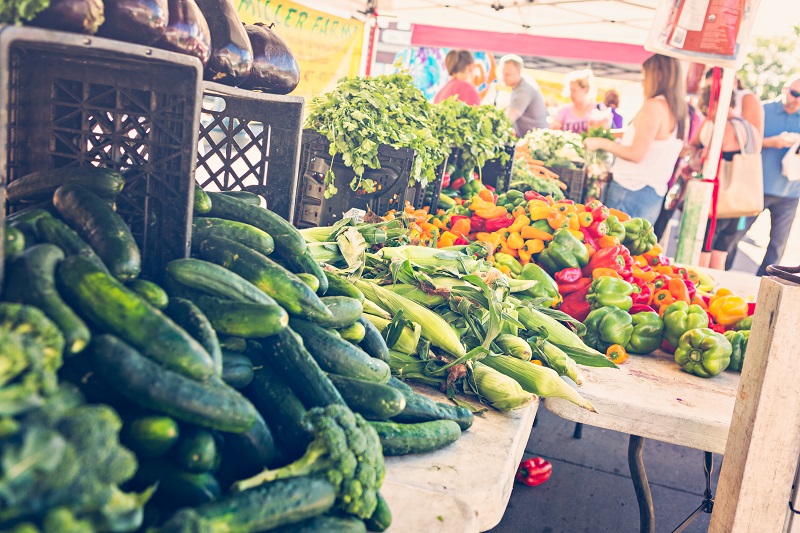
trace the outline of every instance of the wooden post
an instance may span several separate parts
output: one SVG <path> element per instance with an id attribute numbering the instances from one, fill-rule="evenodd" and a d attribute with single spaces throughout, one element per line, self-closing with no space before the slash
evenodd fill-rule
<path id="1" fill-rule="evenodd" d="M 718 486 L 718 491 L 709 529 L 709 533 L 775 533 L 783 530 L 800 449 L 800 335 L 800 287 L 773 277 L 764 277 L 761 284 L 745 362 L 739 386 Z"/>

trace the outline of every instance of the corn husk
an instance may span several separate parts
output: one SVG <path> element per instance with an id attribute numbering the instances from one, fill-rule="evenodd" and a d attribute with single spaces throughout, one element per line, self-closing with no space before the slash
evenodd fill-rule
<path id="1" fill-rule="evenodd" d="M 520 307 L 518 311 L 519 320 L 529 331 L 534 332 L 541 328 L 547 332 L 547 339 L 553 344 L 563 349 L 564 347 L 588 352 L 604 358 L 603 354 L 587 346 L 575 333 L 555 319 L 534 309 L 526 307 Z"/>
<path id="2" fill-rule="evenodd" d="M 398 341 L 394 346 L 389 348 L 394 351 L 406 354 L 412 354 L 416 353 L 417 347 L 421 337 L 421 325 L 412 322 L 413 328 L 406 326 L 403 330 Z M 391 322 L 391 320 L 367 314 L 365 316 L 376 328 L 382 332 Z"/>
<path id="3" fill-rule="evenodd" d="M 363 303 L 363 309 L 365 314 L 367 314 L 382 317 L 391 320 L 391 314 L 371 301 L 367 299 Z"/>
<path id="4" fill-rule="evenodd" d="M 428 294 L 423 290 L 413 285 L 401 284 L 396 284 L 386 285 L 384 288 L 420 304 L 430 309 L 436 307 L 445 303 L 445 298 L 436 294 Z"/>
<path id="5" fill-rule="evenodd" d="M 472 372 L 472 382 L 477 388 L 476 392 L 494 408 L 504 412 L 523 407 L 531 402 L 536 396 L 524 390 L 519 383 L 512 378 L 490 367 L 475 361 Z M 467 380 L 468 387 L 472 387 L 469 380 Z"/>
<path id="6" fill-rule="evenodd" d="M 396 247 L 384 247 L 376 254 L 384 260 L 395 260 L 402 261 L 409 260 L 420 266 L 426 266 L 453 269 L 463 274 L 471 274 L 487 270 L 492 266 L 488 262 L 480 260 L 460 250 L 446 250 L 419 246 L 408 245 Z"/>
<path id="7" fill-rule="evenodd" d="M 533 355 L 533 351 L 530 345 L 523 339 L 514 335 L 506 334 L 500 334 L 493 340 L 501 349 L 503 353 L 524 361 L 530 361 Z"/>
<path id="8" fill-rule="evenodd" d="M 535 357 L 548 367 L 554 370 L 561 376 L 566 376 L 573 380 L 579 386 L 583 384 L 583 376 L 574 360 L 571 358 L 562 350 L 548 341 L 541 342 L 540 349 L 535 351 Z"/>

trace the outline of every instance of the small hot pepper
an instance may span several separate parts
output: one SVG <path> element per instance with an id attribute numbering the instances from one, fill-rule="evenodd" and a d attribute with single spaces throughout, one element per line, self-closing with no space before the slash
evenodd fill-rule
<path id="1" fill-rule="evenodd" d="M 514 223 L 513 217 L 509 214 L 505 214 L 507 215 L 489 219 L 485 223 L 485 231 L 489 232 L 493 232 L 501 229 L 510 227 Z"/>
<path id="2" fill-rule="evenodd" d="M 487 231 L 486 226 L 486 219 L 483 218 L 476 215 L 472 215 L 470 219 L 470 224 L 472 231 L 479 232 Z"/>
<path id="3" fill-rule="evenodd" d="M 462 177 L 460 177 L 450 183 L 450 188 L 457 191 L 466 183 L 466 180 Z"/>
<path id="4" fill-rule="evenodd" d="M 595 219 L 595 220 L 588 228 L 591 235 L 595 238 L 599 238 L 605 236 L 608 232 L 608 227 L 605 221 Z"/>
<path id="5" fill-rule="evenodd" d="M 552 475 L 552 464 L 541 457 L 534 457 L 520 462 L 515 478 L 519 482 L 531 487 L 540 485 L 547 481 Z"/>
<path id="6" fill-rule="evenodd" d="M 524 192 L 524 196 L 527 201 L 533 200 L 537 200 L 546 201 L 546 197 L 542 195 L 537 192 L 531 190 Z"/>
<path id="7" fill-rule="evenodd" d="M 691 299 L 688 289 L 683 279 L 677 278 L 673 278 L 668 281 L 667 287 L 675 302 L 676 301 L 682 301 L 688 304 Z"/>
<path id="8" fill-rule="evenodd" d="M 621 364 L 627 362 L 629 358 L 628 354 L 624 347 L 618 344 L 612 344 L 607 350 L 605 356 L 612 362 L 616 364 Z"/>

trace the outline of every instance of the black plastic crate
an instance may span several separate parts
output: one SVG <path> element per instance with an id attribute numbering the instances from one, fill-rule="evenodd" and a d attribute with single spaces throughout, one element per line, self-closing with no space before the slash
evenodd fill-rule
<path id="1" fill-rule="evenodd" d="M 510 156 L 504 164 L 499 157 L 486 162 L 482 168 L 481 173 L 483 184 L 495 187 L 497 193 L 508 192 L 512 178 L 513 166 L 513 157 L 515 149 L 514 145 L 507 145 L 503 151 Z"/>
<path id="2" fill-rule="evenodd" d="M 289 221 L 294 219 L 304 102 L 303 98 L 267 94 L 233 88 L 210 82 L 204 82 L 197 164 L 195 180 L 203 189 L 211 191 L 248 191 L 264 196 L 269 208 Z"/>
<path id="3" fill-rule="evenodd" d="M 559 176 L 559 180 L 568 187 L 564 192 L 565 198 L 572 200 L 577 203 L 582 203 L 583 200 L 586 174 L 583 168 L 576 169 L 567 167 L 553 166 L 555 167 L 545 167 Z"/>
<path id="4" fill-rule="evenodd" d="M 408 186 L 411 171 L 416 153 L 413 149 L 395 149 L 387 145 L 380 145 L 379 152 L 380 169 L 365 169 L 364 177 L 376 181 L 376 191 L 370 194 L 351 191 L 350 183 L 355 173 L 343 163 L 340 156 L 333 158 L 329 153 L 329 140 L 314 130 L 303 130 L 297 202 L 297 212 L 293 223 L 300 228 L 331 225 L 342 219 L 343 215 L 351 209 L 371 210 L 381 216 L 391 209 L 402 210 L 407 200 L 415 203 L 420 189 Z M 335 183 L 338 193 L 329 199 L 324 198 L 324 175 L 333 166 Z"/>
<path id="5" fill-rule="evenodd" d="M 441 192 L 443 181 L 443 177 L 446 171 L 449 158 L 445 157 L 441 164 L 435 168 L 435 179 L 428 183 L 425 189 L 418 185 L 410 186 L 407 200 L 412 204 L 415 209 L 422 209 L 427 206 L 431 214 L 435 214 L 438 208 L 439 198 Z"/>
<path id="6" fill-rule="evenodd" d="M 126 187 L 117 200 L 118 211 L 129 225 L 142 251 L 144 277 L 158 278 L 169 260 L 189 256 L 194 174 L 201 93 L 202 66 L 198 60 L 187 56 L 101 38 L 31 28 L 1 27 L 0 32 L 0 169 L 0 183 L 8 183 L 31 172 L 70 166 L 104 166 L 123 171 L 126 177 Z"/>

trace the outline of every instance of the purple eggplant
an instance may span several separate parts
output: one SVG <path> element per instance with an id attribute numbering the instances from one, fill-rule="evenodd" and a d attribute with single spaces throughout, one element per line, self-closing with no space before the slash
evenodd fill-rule
<path id="1" fill-rule="evenodd" d="M 251 73 L 241 86 L 243 88 L 277 94 L 288 94 L 296 88 L 300 80 L 300 72 L 297 60 L 283 39 L 272 30 L 272 25 L 268 26 L 260 23 L 253 25 L 245 25 L 245 29 L 250 40 L 254 53 L 254 61 Z"/>
<path id="2" fill-rule="evenodd" d="M 30 24 L 34 26 L 42 27 L 56 30 L 89 34 L 95 34 L 104 21 L 104 8 L 102 0 L 50 0 L 49 7 L 37 14 Z"/>
<path id="3" fill-rule="evenodd" d="M 104 0 L 105 10 L 105 22 L 97 33 L 101 36 L 144 45 L 151 45 L 158 41 L 165 35 L 168 19 L 168 7 L 167 0 Z"/>
<path id="4" fill-rule="evenodd" d="M 211 52 L 211 41 L 210 32 L 207 22 L 195 0 L 168 0 L 169 20 L 164 37 L 157 42 L 156 46 L 160 48 L 197 57 L 205 67 L 208 62 Z"/>
<path id="5" fill-rule="evenodd" d="M 211 55 L 205 70 L 205 79 L 233 86 L 239 86 L 248 76 L 253 64 L 253 49 L 236 11 L 232 0 L 196 0 L 209 26 L 211 38 Z"/>

